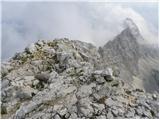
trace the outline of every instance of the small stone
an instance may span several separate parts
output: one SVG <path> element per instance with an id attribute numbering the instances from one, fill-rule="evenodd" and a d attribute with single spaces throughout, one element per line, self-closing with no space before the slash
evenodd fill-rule
<path id="1" fill-rule="evenodd" d="M 128 118 L 133 118 L 135 114 L 135 110 L 128 110 L 125 116 Z"/>
<path id="2" fill-rule="evenodd" d="M 59 115 L 57 113 L 54 117 L 54 119 L 61 119 Z"/>
<path id="3" fill-rule="evenodd" d="M 121 72 L 117 69 L 116 68 L 113 72 L 113 76 L 118 77 L 119 77 L 120 73 Z"/>
<path id="4" fill-rule="evenodd" d="M 51 83 L 53 83 L 57 81 L 59 76 L 57 72 L 56 71 L 52 71 L 49 76 L 50 76 L 49 80 L 47 80 Z"/>
<path id="5" fill-rule="evenodd" d="M 99 115 L 101 116 L 96 116 L 96 119 L 106 119 L 106 116 L 104 115 Z"/>
<path id="6" fill-rule="evenodd" d="M 139 88 L 136 88 L 135 91 L 138 92 L 144 92 L 144 90 Z"/>
<path id="7" fill-rule="evenodd" d="M 23 76 L 24 80 L 29 81 L 31 81 L 35 79 L 34 76 L 24 76 L 24 78 Z"/>
<path id="8" fill-rule="evenodd" d="M 151 110 L 151 108 L 149 104 L 147 102 L 145 98 L 141 98 L 141 97 L 135 102 L 139 105 L 144 106 L 147 108 Z"/>
<path id="9" fill-rule="evenodd" d="M 92 116 L 94 112 L 94 110 L 92 106 L 91 107 L 91 102 L 89 98 L 87 97 L 82 99 L 79 101 L 79 105 L 81 107 L 79 108 L 81 113 L 86 117 L 88 118 L 92 117 Z"/>
<path id="10" fill-rule="evenodd" d="M 107 119 L 113 119 L 114 117 L 112 113 L 111 112 L 110 110 L 107 114 Z"/>
<path id="11" fill-rule="evenodd" d="M 43 61 L 41 60 L 33 60 L 35 61 L 31 61 L 31 65 L 38 66 L 42 65 Z"/>
<path id="12" fill-rule="evenodd" d="M 157 100 L 157 96 L 158 95 L 154 94 L 152 96 L 154 100 Z"/>
<path id="13" fill-rule="evenodd" d="M 1 114 L 7 114 L 7 110 L 6 106 L 2 105 L 1 106 Z"/>
<path id="14" fill-rule="evenodd" d="M 82 57 L 84 61 L 88 61 L 89 60 L 89 56 L 88 56 L 85 54 L 81 52 L 79 52 L 80 56 Z"/>
<path id="15" fill-rule="evenodd" d="M 71 53 L 60 52 L 56 54 L 57 58 L 57 60 L 58 60 L 60 64 L 66 64 L 64 63 L 68 62 L 69 59 L 73 57 Z"/>
<path id="16" fill-rule="evenodd" d="M 113 109 L 112 112 L 114 116 L 118 116 L 118 112 L 119 114 L 118 109 Z"/>
<path id="17" fill-rule="evenodd" d="M 102 77 L 100 77 L 96 79 L 96 82 L 99 84 L 104 84 L 105 83 L 105 79 Z"/>
<path id="18" fill-rule="evenodd" d="M 124 96 L 115 96 L 115 99 L 119 102 L 124 103 L 122 104 L 127 104 L 128 103 L 128 99 L 123 97 Z"/>
<path id="19" fill-rule="evenodd" d="M 145 117 L 152 118 L 152 115 L 150 111 L 149 110 L 145 110 L 144 112 L 143 110 L 143 114 Z"/>
<path id="20" fill-rule="evenodd" d="M 101 97 L 96 93 L 92 94 L 92 95 L 96 101 L 100 101 L 99 100 Z"/>
<path id="21" fill-rule="evenodd" d="M 134 109 L 136 110 L 136 114 L 141 115 L 143 114 L 143 111 L 141 107 L 139 105 L 138 108 Z"/>
<path id="22" fill-rule="evenodd" d="M 34 80 L 33 82 L 33 86 L 35 86 L 39 84 L 39 81 L 38 80 Z"/>
<path id="23" fill-rule="evenodd" d="M 9 84 L 9 80 L 5 80 L 7 79 L 3 80 L 2 79 L 1 86 L 2 89 L 7 87 Z"/>
<path id="24" fill-rule="evenodd" d="M 45 49 L 44 47 L 44 52 L 50 55 L 54 56 L 56 52 L 55 51 L 53 48 L 46 47 Z"/>
<path id="25" fill-rule="evenodd" d="M 101 113 L 105 108 L 104 104 L 99 104 L 93 103 L 92 106 L 94 108 L 95 114 L 100 115 L 98 114 L 102 114 Z"/>
<path id="26" fill-rule="evenodd" d="M 125 91 L 127 94 L 131 94 L 133 92 L 131 90 L 125 89 Z"/>
<path id="27" fill-rule="evenodd" d="M 105 105 L 109 106 L 109 107 L 117 105 L 115 104 L 117 103 L 110 98 L 109 98 L 105 100 Z"/>
<path id="28" fill-rule="evenodd" d="M 111 84 L 112 87 L 118 87 L 119 83 L 119 81 L 113 81 Z"/>
<path id="29" fill-rule="evenodd" d="M 103 70 L 102 72 L 102 70 L 97 70 L 92 73 L 94 75 L 102 75 Z"/>
<path id="30" fill-rule="evenodd" d="M 76 91 L 77 88 L 75 86 L 71 86 L 65 89 L 62 89 L 60 93 L 61 94 L 64 96 L 69 94 L 75 91 Z"/>
<path id="31" fill-rule="evenodd" d="M 59 115 L 63 117 L 65 114 L 66 116 L 67 110 L 67 108 L 62 109 L 59 113 Z"/>
<path id="32" fill-rule="evenodd" d="M 112 74 L 113 72 L 111 68 L 107 68 L 106 70 L 102 72 L 102 75 L 106 81 L 112 81 L 113 79 L 113 75 Z"/>
<path id="33" fill-rule="evenodd" d="M 31 44 L 27 47 L 26 47 L 25 51 L 28 53 L 32 53 L 36 51 L 36 47 L 34 43 Z"/>
<path id="34" fill-rule="evenodd" d="M 73 119 L 77 119 L 78 117 L 76 113 L 71 113 L 70 118 Z"/>
<path id="35" fill-rule="evenodd" d="M 55 104 L 53 108 L 54 111 L 60 111 L 60 109 L 64 106 L 61 104 Z"/>
<path id="36" fill-rule="evenodd" d="M 97 86 L 93 83 L 89 84 L 91 85 L 85 85 L 81 86 L 81 87 L 77 93 L 77 97 L 78 96 L 81 98 L 86 97 L 92 94 L 92 88 Z"/>
<path id="37" fill-rule="evenodd" d="M 41 47 L 42 45 L 43 47 L 43 43 L 44 44 L 42 40 L 38 40 L 38 42 L 36 44 Z"/>
<path id="38" fill-rule="evenodd" d="M 73 94 L 73 95 L 66 98 L 66 103 L 68 106 L 72 106 L 72 108 L 74 108 L 73 105 L 77 103 L 78 100 L 75 94 Z"/>
<path id="39" fill-rule="evenodd" d="M 66 119 L 68 119 L 69 118 L 71 114 L 67 112 L 64 117 Z"/>

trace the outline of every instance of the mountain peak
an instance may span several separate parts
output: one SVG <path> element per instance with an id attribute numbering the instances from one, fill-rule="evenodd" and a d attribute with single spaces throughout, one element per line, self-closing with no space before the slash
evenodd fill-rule
<path id="1" fill-rule="evenodd" d="M 128 31 L 129 29 L 131 33 L 133 36 L 139 36 L 140 34 L 139 30 L 137 26 L 133 21 L 131 18 L 126 18 L 124 21 L 124 25 Z"/>

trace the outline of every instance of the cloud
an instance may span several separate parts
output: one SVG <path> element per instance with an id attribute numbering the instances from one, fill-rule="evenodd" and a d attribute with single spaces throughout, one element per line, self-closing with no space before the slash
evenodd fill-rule
<path id="1" fill-rule="evenodd" d="M 153 32 L 149 30 L 148 25 L 152 26 L 153 25 L 144 19 L 139 13 L 134 11 L 131 7 L 125 6 L 120 5 L 122 4 L 97 3 L 84 3 L 58 2 L 13 2 L 15 3 L 7 2 L 2 3 L 2 59 L 4 59 L 14 55 L 15 51 L 16 52 L 22 51 L 27 45 L 40 39 L 50 40 L 56 38 L 62 38 L 66 37 L 70 39 L 79 40 L 92 43 L 98 46 L 102 46 L 108 41 L 113 39 L 113 37 L 120 33 L 124 28 L 122 25 L 123 22 L 126 17 L 130 17 L 139 27 L 142 34 L 148 41 L 152 41 L 157 39 L 157 35 Z"/>

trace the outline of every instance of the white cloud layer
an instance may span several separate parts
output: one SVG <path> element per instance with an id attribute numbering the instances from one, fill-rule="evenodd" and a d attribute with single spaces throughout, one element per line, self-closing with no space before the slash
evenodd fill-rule
<path id="1" fill-rule="evenodd" d="M 101 3 L 78 3 L 46 2 L 16 2 L 12 3 L 8 2 L 2 4 L 2 59 L 4 59 L 14 55 L 14 53 L 23 50 L 27 45 L 40 39 L 44 39 L 49 40 L 56 38 L 62 38 L 66 37 L 70 39 L 81 40 L 81 41 L 90 42 L 98 46 L 102 46 L 108 41 L 113 39 L 113 37 L 120 33 L 124 29 L 123 24 L 124 19 L 128 17 L 132 19 L 136 23 L 140 30 L 144 38 L 151 43 L 158 41 L 158 36 L 156 33 L 157 31 L 150 22 L 146 21 L 140 14 L 135 11 L 130 7 L 119 5 L 121 4 Z"/>

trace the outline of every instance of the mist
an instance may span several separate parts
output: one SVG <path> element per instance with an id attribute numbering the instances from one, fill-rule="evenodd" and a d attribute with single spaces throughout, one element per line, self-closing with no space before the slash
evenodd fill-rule
<path id="1" fill-rule="evenodd" d="M 146 17 L 148 13 L 145 14 L 137 11 L 129 5 L 105 3 L 92 3 L 86 2 L 88 3 L 78 2 L 3 2 L 2 5 L 2 60 L 8 59 L 16 53 L 21 51 L 29 44 L 35 42 L 39 40 L 52 40 L 56 38 L 68 38 L 72 40 L 80 40 L 86 42 L 92 43 L 97 46 L 102 46 L 110 40 L 111 40 L 124 29 L 123 22 L 127 17 L 131 18 L 135 22 L 139 28 L 141 33 L 145 39 L 149 43 L 157 43 L 158 39 L 158 30 L 156 25 L 155 27 L 155 21 L 150 20 Z M 155 15 L 157 18 L 158 14 Z M 157 10 L 158 13 L 158 7 Z"/>

